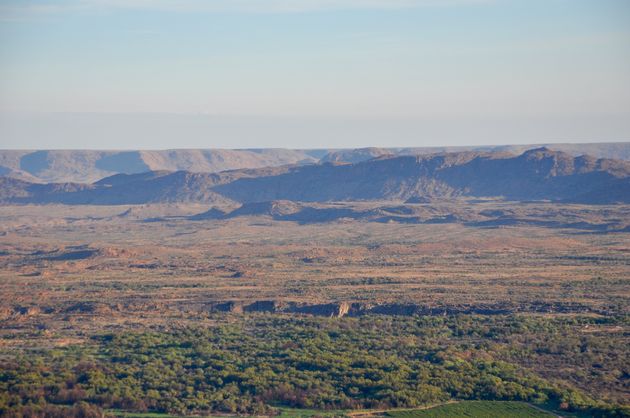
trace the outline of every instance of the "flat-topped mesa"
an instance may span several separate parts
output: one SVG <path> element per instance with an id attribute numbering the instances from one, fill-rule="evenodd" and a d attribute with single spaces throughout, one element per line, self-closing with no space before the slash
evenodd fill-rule
<path id="1" fill-rule="evenodd" d="M 229 170 L 274 167 L 292 164 L 313 164 L 319 160 L 304 150 L 278 149 L 239 150 L 219 149 L 176 149 L 155 151 L 151 150 L 133 151 L 101 150 L 40 150 L 36 151 L 20 150 L 0 150 L 0 173 L 5 173 L 35 182 L 74 182 L 89 183 L 105 177 L 117 174 L 136 174 L 151 171 L 166 171 L 170 172 L 181 171 L 213 173 Z"/>

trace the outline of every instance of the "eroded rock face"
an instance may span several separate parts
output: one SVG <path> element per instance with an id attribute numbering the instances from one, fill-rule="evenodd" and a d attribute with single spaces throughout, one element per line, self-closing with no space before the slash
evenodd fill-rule
<path id="1" fill-rule="evenodd" d="M 35 306 L 23 307 L 25 306 L 18 306 L 13 310 L 13 314 L 14 316 L 23 317 L 31 317 L 39 315 L 42 311 L 39 307 Z"/>
<path id="2" fill-rule="evenodd" d="M 261 301 L 257 301 L 243 307 L 244 312 L 263 312 L 274 313 L 280 311 L 285 305 L 281 302 L 270 300 L 265 300 Z"/>
<path id="3" fill-rule="evenodd" d="M 230 301 L 218 303 L 211 306 L 211 311 L 222 312 L 243 313 L 243 304 L 238 302 Z"/>
<path id="4" fill-rule="evenodd" d="M 312 304 L 271 300 L 262 300 L 251 303 L 232 301 L 212 303 L 209 310 L 214 312 L 245 313 L 275 313 L 298 314 L 336 318 L 347 316 L 354 317 L 371 314 L 382 315 L 409 316 L 419 315 L 426 316 L 443 316 L 465 314 L 488 315 L 502 315 L 520 312 L 596 313 L 603 315 L 608 315 L 614 312 L 609 309 L 594 310 L 586 306 L 575 304 L 534 304 L 520 307 L 489 305 L 434 306 L 409 303 L 394 303 L 372 304 L 341 302 L 318 304 Z"/>
<path id="5" fill-rule="evenodd" d="M 271 300 L 260 300 L 249 304 L 235 301 L 220 302 L 211 305 L 210 311 L 219 312 L 242 313 L 286 313 L 305 314 L 317 316 L 338 317 L 342 317 L 346 315 L 350 312 L 352 305 L 346 302 L 322 304 L 309 304 L 290 302 L 286 302 Z"/>
<path id="6" fill-rule="evenodd" d="M 312 314 L 310 315 L 320 316 L 335 317 L 339 318 L 345 316 L 349 312 L 350 308 L 350 304 L 344 302 L 339 303 L 320 304 L 310 305 L 297 305 L 291 306 L 288 312 L 295 313 Z"/>

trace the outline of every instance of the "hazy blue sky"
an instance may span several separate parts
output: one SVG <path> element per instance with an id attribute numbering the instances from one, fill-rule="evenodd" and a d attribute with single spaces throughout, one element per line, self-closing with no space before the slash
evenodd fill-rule
<path id="1" fill-rule="evenodd" d="M 48 148 L 311 147 L 407 146 L 630 140 L 630 0 L 203 0 L 0 0 L 0 148 Z"/>

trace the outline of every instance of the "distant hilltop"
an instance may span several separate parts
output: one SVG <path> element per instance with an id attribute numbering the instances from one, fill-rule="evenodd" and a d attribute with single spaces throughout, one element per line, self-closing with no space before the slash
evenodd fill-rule
<path id="1" fill-rule="evenodd" d="M 184 171 L 200 173 L 215 173 L 228 170 L 251 169 L 289 165 L 304 165 L 328 162 L 335 163 L 357 163 L 380 157 L 392 156 L 421 155 L 470 151 L 475 152 L 503 152 L 513 154 L 520 154 L 530 149 L 544 147 L 554 151 L 561 151 L 573 156 L 588 155 L 598 158 L 610 158 L 630 161 L 630 142 L 626 143 L 562 144 L 493 146 L 404 148 L 319 149 L 307 150 L 279 149 L 242 149 L 237 150 L 215 149 L 197 149 L 150 151 L 124 151 L 60 150 L 0 150 L 0 176 L 10 177 L 33 183 L 91 183 L 116 174 L 133 174 L 151 171 Z"/>

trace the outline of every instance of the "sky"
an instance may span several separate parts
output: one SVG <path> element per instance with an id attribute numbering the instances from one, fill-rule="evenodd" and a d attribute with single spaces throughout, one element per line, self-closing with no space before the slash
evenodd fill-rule
<path id="1" fill-rule="evenodd" d="M 630 141 L 630 1 L 624 0 L 57 0 L 0 0 L 0 149 L 74 149 L 258 148 L 267 147 L 312 148 L 382 146 L 417 147 L 421 146 Z"/>

